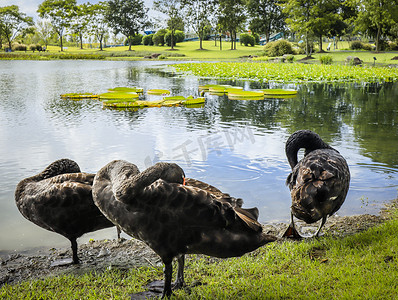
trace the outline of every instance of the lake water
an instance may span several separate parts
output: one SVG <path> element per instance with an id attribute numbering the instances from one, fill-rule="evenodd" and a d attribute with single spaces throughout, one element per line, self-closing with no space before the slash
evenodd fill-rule
<path id="1" fill-rule="evenodd" d="M 17 209 L 14 200 L 15 187 L 20 180 L 38 173 L 50 163 L 63 157 L 75 160 L 84 172 L 95 172 L 113 159 L 123 159 L 134 163 L 142 170 L 158 161 L 176 162 L 182 166 L 187 176 L 205 181 L 234 196 L 243 198 L 247 207 L 257 206 L 260 211 L 260 222 L 289 222 L 291 199 L 284 181 L 290 170 L 284 152 L 284 144 L 289 135 L 299 129 L 310 129 L 318 133 L 347 159 L 352 175 L 351 186 L 346 200 L 338 214 L 347 215 L 377 212 L 384 203 L 397 197 L 398 183 L 398 84 L 312 84 L 292 85 L 202 80 L 192 76 L 183 77 L 164 72 L 165 62 L 52 61 L 46 62 L 24 61 L 0 61 L 0 251 L 19 250 L 41 246 L 69 246 L 69 241 L 57 234 L 45 230 L 24 219 Z M 100 93 L 117 86 L 135 86 L 147 89 L 155 88 L 170 89 L 173 95 L 198 96 L 198 85 L 207 83 L 227 83 L 253 89 L 262 87 L 295 88 L 299 90 L 297 97 L 290 99 L 272 99 L 261 101 L 231 101 L 223 96 L 206 95 L 206 105 L 201 108 L 172 107 L 119 110 L 104 109 L 98 100 L 71 101 L 61 99 L 59 94 L 71 92 L 91 92 Z M 116 231 L 112 228 L 85 235 L 79 242 L 94 238 L 116 238 Z"/>

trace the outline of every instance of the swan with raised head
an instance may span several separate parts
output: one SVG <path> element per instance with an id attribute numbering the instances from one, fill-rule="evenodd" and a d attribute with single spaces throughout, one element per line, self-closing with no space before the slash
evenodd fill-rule
<path id="1" fill-rule="evenodd" d="M 77 253 L 77 238 L 86 233 L 101 229 L 115 226 L 100 211 L 93 202 L 92 195 L 92 185 L 95 174 L 84 173 L 80 171 L 78 164 L 72 160 L 68 159 L 61 159 L 52 163 L 38 174 L 20 181 L 16 187 L 15 196 L 16 205 L 23 216 L 30 221 L 43 228 L 60 234 L 70 240 L 73 256 L 72 262 L 76 264 L 80 262 Z"/>
<path id="2" fill-rule="evenodd" d="M 135 165 L 125 161 L 119 160 L 111 162 L 105 166 L 96 174 L 93 185 L 93 199 L 102 212 L 106 216 L 114 223 L 119 225 L 123 231 L 144 242 L 160 256 L 165 266 L 164 273 L 163 298 L 172 295 L 172 260 L 177 256 L 179 265 L 175 287 L 181 287 L 184 283 L 183 271 L 184 267 L 184 254 L 192 253 L 203 254 L 219 257 L 229 257 L 240 256 L 276 239 L 275 237 L 262 233 L 262 227 L 256 220 L 255 210 L 246 210 L 237 206 L 233 207 L 229 201 L 210 192 L 197 187 L 184 185 L 185 174 L 178 165 L 171 163 L 158 163 L 142 172 Z M 199 184 L 190 182 L 193 186 Z"/>
<path id="3" fill-rule="evenodd" d="M 291 210 L 291 224 L 283 236 L 292 236 L 297 238 L 301 237 L 294 226 L 293 215 L 309 224 L 317 221 L 322 220 L 315 236 L 319 236 L 319 234 L 328 217 L 334 214 L 341 206 L 345 200 L 349 188 L 350 176 L 349 168 L 345 159 L 337 150 L 333 148 L 323 141 L 319 135 L 309 130 L 299 130 L 294 133 L 288 138 L 285 148 L 287 158 L 292 170 L 288 176 L 286 182 L 291 192 L 292 203 Z M 304 156 L 299 162 L 297 156 L 298 152 L 300 148 L 305 148 Z"/>

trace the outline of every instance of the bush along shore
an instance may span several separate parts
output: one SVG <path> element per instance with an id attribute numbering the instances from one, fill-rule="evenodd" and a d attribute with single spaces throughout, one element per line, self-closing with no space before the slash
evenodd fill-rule
<path id="1" fill-rule="evenodd" d="M 263 247 L 239 258 L 218 259 L 200 255 L 188 255 L 186 265 L 186 287 L 174 292 L 174 299 L 382 299 L 392 299 L 396 297 L 398 268 L 398 201 L 392 201 L 378 216 L 366 215 L 343 217 L 334 216 L 328 219 L 324 230 L 325 235 L 317 239 L 311 238 L 300 241 L 281 240 Z M 70 256 L 70 249 L 42 249 L 20 254 L 2 255 L 0 279 L 2 285 L 0 292 L 0 299 L 129 299 L 130 294 L 145 290 L 145 286 L 148 282 L 162 278 L 162 264 L 158 256 L 139 240 L 113 240 L 91 241 L 79 247 L 79 256 L 83 262 L 79 265 L 50 267 L 54 260 Z M 287 224 L 264 224 L 264 231 L 279 235 L 286 229 Z M 312 231 L 317 227 L 298 223 L 302 231 Z"/>

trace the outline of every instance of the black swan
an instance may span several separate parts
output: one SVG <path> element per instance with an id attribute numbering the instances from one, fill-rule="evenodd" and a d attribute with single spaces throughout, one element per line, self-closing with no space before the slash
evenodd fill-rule
<path id="1" fill-rule="evenodd" d="M 333 215 L 342 205 L 346 197 L 349 188 L 350 174 L 347 163 L 343 156 L 335 149 L 330 146 L 321 139 L 319 135 L 309 130 L 299 130 L 292 134 L 287 140 L 285 149 L 287 158 L 292 170 L 288 176 L 286 182 L 291 192 L 292 203 L 291 210 L 291 223 L 284 235 L 286 237 L 301 238 L 294 226 L 293 215 L 309 224 L 322 219 L 320 226 L 315 235 L 319 236 L 320 231 L 326 221 L 327 217 Z M 300 148 L 304 148 L 305 150 L 303 159 L 298 162 L 297 153 Z"/>
<path id="2" fill-rule="evenodd" d="M 69 159 L 61 159 L 52 163 L 40 173 L 31 177 L 24 179 L 18 183 L 15 193 L 15 199 L 17 207 L 23 216 L 30 221 L 43 228 L 60 234 L 70 240 L 73 254 L 73 263 L 79 263 L 79 259 L 77 253 L 77 238 L 86 233 L 101 229 L 115 226 L 100 211 L 95 205 L 92 198 L 92 185 L 95 174 L 82 173 L 77 163 Z"/>
<path id="3" fill-rule="evenodd" d="M 203 189 L 197 187 L 184 185 L 184 172 L 178 165 L 170 163 L 158 163 L 142 172 L 133 164 L 120 160 L 109 163 L 96 174 L 93 185 L 93 199 L 102 212 L 114 223 L 119 225 L 123 231 L 144 242 L 160 256 L 165 266 L 164 273 L 165 278 L 162 297 L 169 297 L 172 293 L 172 261 L 174 257 L 178 257 L 178 269 L 175 287 L 181 287 L 184 283 L 183 273 L 184 263 L 184 254 L 191 253 L 203 254 L 219 257 L 229 257 L 240 256 L 276 239 L 276 237 L 264 234 L 261 226 L 256 219 L 256 208 L 252 211 L 240 208 L 237 200 L 235 209 L 226 197 L 219 197 Z M 199 183 L 190 181 L 192 186 Z"/>

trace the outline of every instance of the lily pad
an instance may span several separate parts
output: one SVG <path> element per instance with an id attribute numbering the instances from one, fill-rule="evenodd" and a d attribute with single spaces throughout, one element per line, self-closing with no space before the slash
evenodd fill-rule
<path id="1" fill-rule="evenodd" d="M 293 89 L 262 89 L 261 91 L 265 92 L 264 93 L 264 95 L 293 95 L 297 94 L 298 91 Z"/>
<path id="2" fill-rule="evenodd" d="M 228 95 L 228 99 L 233 100 L 262 100 L 264 99 L 264 95 L 262 91 L 236 91 L 234 92 L 229 92 Z"/>
<path id="3" fill-rule="evenodd" d="M 170 93 L 170 91 L 165 89 L 151 89 L 147 91 L 147 94 L 150 95 L 169 95 Z"/>
<path id="4" fill-rule="evenodd" d="M 133 87 L 115 87 L 117 88 L 108 89 L 109 92 L 128 92 L 143 93 L 143 88 Z"/>
<path id="5" fill-rule="evenodd" d="M 91 93 L 66 93 L 61 95 L 62 98 L 71 99 L 80 99 L 95 98 L 99 98 L 99 95 Z"/>
<path id="6" fill-rule="evenodd" d="M 126 92 L 122 93 L 116 92 L 107 92 L 109 93 L 104 93 L 99 95 L 100 99 L 103 100 L 112 100 L 110 99 L 117 100 L 133 100 L 139 98 L 139 94 L 134 92 Z"/>
<path id="7" fill-rule="evenodd" d="M 183 104 L 188 106 L 200 104 L 204 104 L 205 102 L 205 97 L 199 97 L 195 99 L 189 99 L 184 102 L 183 103 Z"/>

